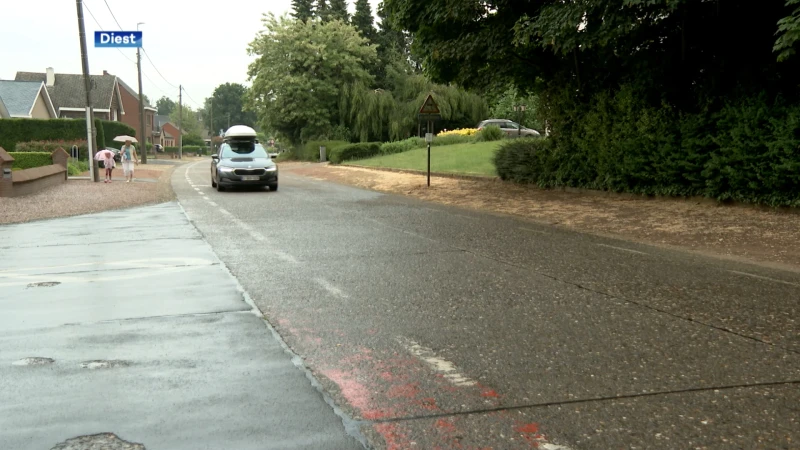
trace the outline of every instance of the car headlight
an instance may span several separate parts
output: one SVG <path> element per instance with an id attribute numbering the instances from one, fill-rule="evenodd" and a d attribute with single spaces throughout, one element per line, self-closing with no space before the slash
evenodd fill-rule
<path id="1" fill-rule="evenodd" d="M 234 168 L 230 167 L 218 167 L 218 170 L 222 172 L 233 172 L 234 170 Z"/>
<path id="2" fill-rule="evenodd" d="M 277 166 L 270 166 L 272 167 L 267 167 L 264 169 L 268 172 L 273 172 L 277 171 Z"/>

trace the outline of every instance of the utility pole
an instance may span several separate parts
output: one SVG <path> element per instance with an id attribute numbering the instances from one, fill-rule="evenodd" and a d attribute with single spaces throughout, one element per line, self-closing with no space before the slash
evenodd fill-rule
<path id="1" fill-rule="evenodd" d="M 179 143 L 179 159 L 182 159 L 182 85 L 179 85 L 179 137 L 178 135 Z"/>
<path id="2" fill-rule="evenodd" d="M 147 164 L 147 137 L 145 133 L 146 129 L 144 119 L 144 103 L 143 96 L 142 79 L 140 47 L 137 47 L 137 59 L 138 77 L 139 99 L 140 136 L 140 141 L 141 159 L 143 164 Z M 140 25 L 145 23 L 137 23 L 137 32 Z"/>
<path id="3" fill-rule="evenodd" d="M 82 5 L 82 0 L 76 0 L 77 11 L 79 26 L 79 33 L 81 50 L 82 66 L 84 81 L 86 109 L 87 142 L 90 176 L 93 182 L 99 182 L 99 175 L 95 165 L 94 156 L 96 147 L 93 111 L 91 100 L 91 86 L 87 52 L 83 10 Z"/>

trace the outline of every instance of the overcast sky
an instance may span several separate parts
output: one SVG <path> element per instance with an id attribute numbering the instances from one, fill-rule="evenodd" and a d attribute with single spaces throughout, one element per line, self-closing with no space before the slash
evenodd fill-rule
<path id="1" fill-rule="evenodd" d="M 196 110 L 219 84 L 227 82 L 247 83 L 247 68 L 252 59 L 246 54 L 247 46 L 263 28 L 261 21 L 262 13 L 272 12 L 278 15 L 289 12 L 291 0 L 270 0 L 259 2 L 248 0 L 228 0 L 212 3 L 213 7 L 201 7 L 198 2 L 171 0 L 83 0 L 90 74 L 102 74 L 104 69 L 118 76 L 134 89 L 138 89 L 135 49 L 94 48 L 94 32 L 101 30 L 114 31 L 120 29 L 114 17 L 125 31 L 136 30 L 137 22 L 145 22 L 140 28 L 143 33 L 142 69 L 143 91 L 153 102 L 165 95 L 177 101 L 179 84 L 184 86 L 184 102 Z M 43 72 L 50 66 L 57 73 L 82 74 L 76 2 L 69 0 L 26 0 L 0 6 L 3 24 L 0 28 L 0 79 L 14 79 L 17 71 Z M 370 0 L 374 13 L 380 0 Z M 350 0 L 350 11 L 354 11 L 354 0 Z"/>

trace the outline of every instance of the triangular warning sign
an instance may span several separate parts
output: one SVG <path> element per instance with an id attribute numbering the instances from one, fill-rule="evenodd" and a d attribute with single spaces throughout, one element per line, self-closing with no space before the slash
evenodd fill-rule
<path id="1" fill-rule="evenodd" d="M 419 114 L 440 114 L 438 106 L 431 95 L 429 94 L 419 111 Z"/>

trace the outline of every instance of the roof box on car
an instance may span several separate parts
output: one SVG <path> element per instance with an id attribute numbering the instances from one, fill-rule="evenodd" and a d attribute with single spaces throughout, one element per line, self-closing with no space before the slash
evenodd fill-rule
<path id="1" fill-rule="evenodd" d="M 229 128 L 224 134 L 225 139 L 236 138 L 256 138 L 257 134 L 253 128 L 247 126 L 241 125 L 234 125 Z"/>

